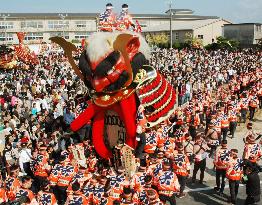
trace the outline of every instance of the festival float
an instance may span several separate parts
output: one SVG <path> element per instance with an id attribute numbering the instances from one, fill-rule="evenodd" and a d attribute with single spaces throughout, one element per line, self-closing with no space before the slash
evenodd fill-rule
<path id="1" fill-rule="evenodd" d="M 28 69 L 38 64 L 39 64 L 39 60 L 35 52 L 31 50 L 29 46 L 23 43 L 24 38 L 26 33 L 22 32 L 18 32 L 17 35 L 20 44 L 11 46 L 3 45 L 0 48 L 0 69 Z"/>
<path id="2" fill-rule="evenodd" d="M 135 25 L 130 29 L 131 22 L 130 16 L 122 18 L 124 22 L 119 21 L 117 24 L 113 23 L 105 23 L 105 18 L 100 18 L 100 31 L 92 34 L 88 39 L 84 50 L 81 54 L 78 67 L 74 61 L 73 54 L 78 49 L 72 44 L 60 37 L 53 37 L 49 39 L 54 42 L 60 45 L 64 50 L 66 55 L 76 74 L 84 83 L 88 87 L 91 100 L 87 102 L 88 106 L 71 124 L 71 130 L 78 131 L 85 125 L 91 121 L 92 125 L 92 142 L 96 151 L 101 158 L 108 159 L 117 158 L 116 150 L 124 145 L 125 152 L 130 153 L 121 161 L 127 161 L 125 163 L 132 161 L 135 150 L 139 143 L 138 138 L 146 129 L 150 129 L 165 121 L 174 113 L 176 97 L 175 91 L 162 75 L 149 65 L 150 49 L 144 38 L 138 31 L 141 31 L 141 26 L 138 30 Z M 118 24 L 121 23 L 121 29 L 125 24 L 125 29 L 119 30 Z M 105 15 L 112 22 L 113 17 Z M 105 24 L 106 28 L 102 29 Z M 107 9 L 106 13 L 110 13 Z M 125 15 L 129 15 L 126 11 Z"/>

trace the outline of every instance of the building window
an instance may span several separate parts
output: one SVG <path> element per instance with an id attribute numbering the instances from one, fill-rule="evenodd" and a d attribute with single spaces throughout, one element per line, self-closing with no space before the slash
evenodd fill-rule
<path id="1" fill-rule="evenodd" d="M 143 28 L 147 27 L 147 21 L 138 21 L 138 22 L 142 29 Z M 135 21 L 134 22 L 136 25 Z"/>
<path id="2" fill-rule="evenodd" d="M 14 27 L 14 23 L 12 22 L 5 21 L 7 22 L 3 21 L 0 21 L 0 29 L 13 29 Z"/>
<path id="3" fill-rule="evenodd" d="M 76 32 L 75 35 L 75 39 L 84 39 L 90 36 L 91 33 L 89 32 Z"/>
<path id="4" fill-rule="evenodd" d="M 50 37 L 56 37 L 56 36 L 60 37 L 64 37 L 65 39 L 69 39 L 69 32 L 52 32 L 51 34 L 50 32 Z"/>
<path id="5" fill-rule="evenodd" d="M 25 40 L 38 40 L 43 39 L 43 33 L 35 32 L 31 32 L 33 33 L 27 33 L 25 37 Z"/>
<path id="6" fill-rule="evenodd" d="M 56 21 L 48 21 L 48 28 L 51 29 L 56 29 L 69 28 L 69 21 L 60 21 L 54 20 Z"/>
<path id="7" fill-rule="evenodd" d="M 257 32 L 261 32 L 261 25 L 256 25 L 256 30 Z"/>
<path id="8" fill-rule="evenodd" d="M 87 26 L 87 22 L 85 21 L 75 21 L 75 24 L 77 28 L 86 28 Z"/>
<path id="9" fill-rule="evenodd" d="M 9 41 L 13 41 L 13 34 L 7 33 L 5 36 L 5 33 L 0 33 L 0 42 Z"/>
<path id="10" fill-rule="evenodd" d="M 203 39 L 204 38 L 203 35 L 198 35 L 198 37 L 197 35 L 198 39 Z"/>
<path id="11" fill-rule="evenodd" d="M 175 39 L 178 40 L 179 38 L 179 33 L 177 32 L 175 32 Z"/>
<path id="12" fill-rule="evenodd" d="M 21 28 L 43 28 L 43 22 L 41 21 L 24 21 L 26 22 L 21 22 Z"/>

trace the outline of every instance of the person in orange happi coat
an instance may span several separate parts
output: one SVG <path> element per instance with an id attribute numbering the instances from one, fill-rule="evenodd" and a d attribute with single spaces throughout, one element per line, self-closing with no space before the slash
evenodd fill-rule
<path id="1" fill-rule="evenodd" d="M 232 138 L 234 138 L 235 131 L 237 126 L 237 116 L 238 112 L 236 108 L 233 107 L 233 105 L 229 105 L 228 108 L 228 115 L 229 125 L 229 129 L 231 137 Z"/>
<path id="2" fill-rule="evenodd" d="M 142 158 L 144 157 L 143 152 L 147 144 L 146 139 L 148 140 L 150 139 L 146 137 L 151 137 L 145 135 L 147 120 L 145 116 L 146 112 L 146 111 L 143 105 L 140 105 L 138 108 L 136 119 L 137 128 L 136 131 L 137 134 L 136 135 L 137 146 L 135 152 L 136 159 L 137 158 Z M 150 144 L 149 142 L 148 144 Z"/>
<path id="3" fill-rule="evenodd" d="M 122 10 L 120 14 L 116 19 L 116 24 L 117 22 L 116 29 L 117 30 L 122 31 L 125 30 L 123 31 L 127 30 L 130 30 L 130 27 L 132 27 L 134 31 L 135 30 L 135 26 L 136 27 L 128 11 L 128 6 L 127 4 L 123 4 L 122 6 Z"/>
<path id="4" fill-rule="evenodd" d="M 158 193 L 156 190 L 157 189 L 152 188 L 153 177 L 151 175 L 147 175 L 145 178 L 145 182 L 144 191 L 145 191 L 148 204 L 153 205 L 165 205 L 160 201 Z"/>
<path id="5" fill-rule="evenodd" d="M 171 166 L 170 161 L 166 159 L 166 160 L 163 161 L 163 170 L 160 171 L 158 177 L 158 185 L 159 197 L 161 201 L 165 203 L 167 200 L 171 205 L 175 205 L 176 203 L 176 193 L 180 191 L 180 187 L 179 182 L 175 173 L 171 170 Z"/>
<path id="6" fill-rule="evenodd" d="M 63 204 L 65 203 L 67 197 L 67 193 L 66 191 L 73 177 L 77 171 L 77 168 L 70 164 L 69 159 L 65 156 L 63 154 L 60 158 L 60 163 L 55 165 L 52 170 L 50 175 L 49 178 L 50 181 L 52 186 L 55 186 L 55 194 L 58 201 L 58 203 Z"/>
<path id="7" fill-rule="evenodd" d="M 173 167 L 174 171 L 177 176 L 180 186 L 180 192 L 178 196 L 178 198 L 182 198 L 185 196 L 184 191 L 186 183 L 186 180 L 189 174 L 190 170 L 190 163 L 188 158 L 185 154 L 184 152 L 184 148 L 182 144 L 179 144 L 177 147 L 177 151 L 178 151 L 174 156 L 173 163 Z"/>
<path id="8" fill-rule="evenodd" d="M 65 205 L 76 205 L 74 204 L 83 205 L 88 205 L 88 201 L 86 197 L 82 192 L 80 188 L 80 184 L 77 182 L 76 182 L 72 184 L 72 190 L 73 192 L 69 194 L 68 195 Z"/>
<path id="9" fill-rule="evenodd" d="M 40 186 L 43 180 L 45 180 L 49 175 L 51 168 L 52 167 L 48 164 L 49 158 L 49 156 L 46 150 L 48 148 L 44 145 L 41 145 L 39 149 L 39 153 L 36 158 L 35 160 L 34 171 L 34 175 L 36 180 L 34 182 L 35 187 L 37 191 L 40 189 Z"/>
<path id="10" fill-rule="evenodd" d="M 199 169 L 200 171 L 200 179 L 199 183 L 202 184 L 203 184 L 204 177 L 204 173 L 206 168 L 206 158 L 208 157 L 208 153 L 207 153 L 210 149 L 207 144 L 205 140 L 202 138 L 200 132 L 196 137 L 194 145 L 194 156 L 195 154 L 194 163 L 194 167 L 192 179 L 192 181 L 193 185 L 196 181 L 196 176 Z"/>
<path id="11" fill-rule="evenodd" d="M 220 116 L 221 120 L 221 133 L 223 136 L 223 140 L 226 140 L 228 131 L 229 129 L 229 124 L 228 115 L 224 112 L 224 108 L 225 107 L 221 108 Z"/>
<path id="12" fill-rule="evenodd" d="M 262 154 L 262 152 L 259 144 L 256 143 L 256 140 L 255 136 L 251 134 L 247 138 L 247 143 L 245 145 L 243 153 L 243 158 L 244 160 L 248 160 L 251 157 L 253 157 L 254 162 L 256 162 L 261 158 Z"/>
<path id="13" fill-rule="evenodd" d="M 149 154 L 153 154 L 155 151 L 157 147 L 157 134 L 155 130 L 153 129 L 151 130 L 150 130 L 145 134 L 146 138 L 146 145 L 144 147 L 144 152 Z"/>
<path id="14" fill-rule="evenodd" d="M 124 167 L 120 166 L 117 171 L 117 173 L 113 172 L 115 173 L 110 174 L 109 179 L 110 190 L 108 192 L 111 199 L 116 200 L 120 200 L 121 196 L 121 195 L 123 192 L 124 187 L 125 187 L 129 186 L 129 182 L 127 177 L 125 175 L 125 171 Z"/>
<path id="15" fill-rule="evenodd" d="M 259 101 L 257 96 L 257 92 L 253 90 L 252 90 L 250 95 L 249 98 L 249 106 L 250 116 L 249 118 L 252 122 L 254 117 L 255 111 L 255 110 L 259 105 Z"/>
<path id="16" fill-rule="evenodd" d="M 139 204 L 139 200 L 136 192 L 135 192 L 129 187 L 125 187 L 123 191 L 123 193 L 121 197 L 121 203 L 119 204 L 123 205 L 127 205 L 125 204 L 131 205 L 135 205 Z"/>
<path id="17" fill-rule="evenodd" d="M 238 159 L 237 153 L 238 155 L 238 150 L 236 149 L 231 149 L 230 154 L 229 166 L 228 167 L 226 171 L 226 176 L 228 179 L 229 180 L 230 196 L 229 202 L 232 204 L 236 204 L 236 201 L 239 187 L 240 181 L 242 177 L 243 173 L 243 160 L 239 158 Z"/>
<path id="18" fill-rule="evenodd" d="M 184 151 L 190 162 L 191 163 L 193 163 L 194 159 L 193 151 L 194 149 L 194 141 L 192 141 L 191 137 L 187 134 L 186 136 L 185 134 L 186 140 L 183 144 L 184 148 Z"/>
<path id="19" fill-rule="evenodd" d="M 241 118 L 240 122 L 244 122 L 245 124 L 246 120 L 246 117 L 249 103 L 249 99 L 246 92 L 244 92 L 243 94 L 242 92 L 242 97 L 239 104 L 240 104 L 240 108 Z"/>
<path id="20" fill-rule="evenodd" d="M 218 192 L 222 195 L 225 187 L 225 185 L 226 171 L 228 166 L 230 154 L 230 152 L 227 147 L 227 140 L 223 140 L 221 144 L 221 147 L 218 148 L 215 154 L 214 161 L 214 165 L 216 169 L 216 187 L 213 189 Z M 222 177 L 222 183 L 220 183 L 220 177 Z"/>
<path id="21" fill-rule="evenodd" d="M 32 185 L 32 179 L 28 176 L 24 176 L 21 180 L 21 186 L 18 190 L 16 194 L 16 199 L 19 199 L 21 197 L 28 197 L 28 198 L 30 201 L 30 203 L 36 203 L 36 199 L 34 193 L 30 190 Z"/>
<path id="22" fill-rule="evenodd" d="M 145 160 L 143 159 L 144 160 L 140 160 L 140 165 L 137 172 L 134 174 L 131 180 L 130 184 L 132 188 L 136 191 L 140 191 L 142 190 L 144 185 L 145 185 L 145 180 L 147 165 Z"/>
<path id="23" fill-rule="evenodd" d="M 6 195 L 6 191 L 4 186 L 4 182 L 2 178 L 2 175 L 0 175 L 0 204 L 7 202 L 8 200 Z"/>
<path id="24" fill-rule="evenodd" d="M 106 11 L 100 14 L 99 19 L 99 25 L 100 31 L 107 32 L 111 32 L 113 31 L 115 26 L 115 22 L 116 16 L 113 11 L 113 5 L 111 3 L 107 3 L 109 4 L 106 4 Z"/>
<path id="25" fill-rule="evenodd" d="M 10 169 L 10 176 L 8 176 L 5 182 L 5 184 L 6 194 L 9 201 L 14 201 L 16 198 L 16 194 L 18 190 L 20 187 L 20 183 L 18 177 L 19 171 L 19 167 L 16 165 L 12 165 Z"/>
<path id="26" fill-rule="evenodd" d="M 40 205 L 57 205 L 57 202 L 55 196 L 52 192 L 50 188 L 50 182 L 46 179 L 44 180 L 43 180 L 40 186 L 40 190 L 37 195 L 37 200 L 39 204 Z"/>

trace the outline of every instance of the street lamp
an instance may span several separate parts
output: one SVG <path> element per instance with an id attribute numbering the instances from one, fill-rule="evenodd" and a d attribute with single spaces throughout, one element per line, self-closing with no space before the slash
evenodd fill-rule
<path id="1" fill-rule="evenodd" d="M 61 18 L 62 22 L 62 27 L 63 31 L 62 29 L 63 37 L 64 39 L 65 37 L 64 26 L 65 26 L 64 22 L 65 18 L 69 15 L 65 14 L 59 14 L 57 15 Z"/>
<path id="2" fill-rule="evenodd" d="M 172 24 L 172 18 L 173 14 L 172 9 L 172 0 L 170 0 L 169 6 L 170 20 L 170 47 L 172 50 L 173 39 Z"/>
<path id="3" fill-rule="evenodd" d="M 0 17 L 2 17 L 4 21 L 5 33 L 5 41 L 4 41 L 6 45 L 7 43 L 7 27 L 6 20 L 9 16 L 10 18 L 10 14 L 0 14 Z"/>

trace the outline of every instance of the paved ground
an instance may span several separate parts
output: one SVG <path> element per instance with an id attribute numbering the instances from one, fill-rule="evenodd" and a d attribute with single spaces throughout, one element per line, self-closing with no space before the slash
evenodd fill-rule
<path id="1" fill-rule="evenodd" d="M 204 205 L 202 204 L 209 205 L 228 205 L 230 204 L 226 201 L 230 195 L 228 185 L 226 188 L 224 192 L 224 196 L 220 196 L 215 192 L 208 185 L 204 185 L 197 189 L 192 189 L 192 191 L 188 192 L 186 197 L 181 199 L 177 199 L 177 204 L 180 205 Z M 239 192 L 237 198 L 237 205 L 244 205 L 244 204 L 246 197 L 246 190 L 245 185 L 240 185 Z M 258 205 L 262 205 L 262 201 L 258 204 Z M 261 194 L 261 198 L 262 200 L 262 196 Z M 200 190 L 203 189 L 202 191 Z"/>
<path id="2" fill-rule="evenodd" d="M 207 159 L 207 166 L 205 176 L 205 181 L 204 185 L 197 184 L 193 186 L 191 185 L 189 180 L 186 190 L 188 194 L 185 198 L 181 199 L 177 199 L 177 204 L 190 205 L 200 205 L 204 204 L 209 205 L 220 205 L 227 204 L 227 197 L 229 196 L 228 181 L 225 191 L 225 196 L 220 196 L 212 190 L 215 186 L 215 173 L 213 170 L 213 164 L 212 159 Z M 246 132 L 247 131 L 246 126 L 242 123 L 237 129 L 234 139 L 228 138 L 228 146 L 231 150 L 231 148 L 237 148 L 239 151 L 239 156 L 242 156 L 244 144 L 242 139 Z M 258 132 L 262 132 L 262 111 L 260 111 L 255 114 L 255 121 L 253 124 L 254 130 Z M 245 203 L 244 202 L 246 197 L 245 191 L 245 187 L 246 186 L 242 185 L 239 191 L 237 205 L 241 205 Z M 262 164 L 261 159 L 259 164 Z M 262 174 L 260 178 L 262 181 Z M 260 205 L 262 205 L 262 201 L 261 200 Z M 260 198 L 262 199 L 262 194 Z M 198 175 L 199 178 L 199 172 Z"/>
<path id="3" fill-rule="evenodd" d="M 239 157 L 241 157 L 243 152 L 244 146 L 243 137 L 247 131 L 246 126 L 247 122 L 246 124 L 242 123 L 238 126 L 235 134 L 235 137 L 232 139 L 228 137 L 227 139 L 228 141 L 228 145 L 229 149 L 235 148 L 238 149 L 239 153 Z M 255 113 L 255 122 L 251 122 L 253 123 L 253 129 L 258 133 L 262 133 L 262 110 L 259 111 Z M 215 173 L 213 170 L 213 159 L 207 159 L 207 167 L 205 177 L 205 181 L 214 180 Z M 260 164 L 262 164 L 262 160 L 260 160 Z"/>

